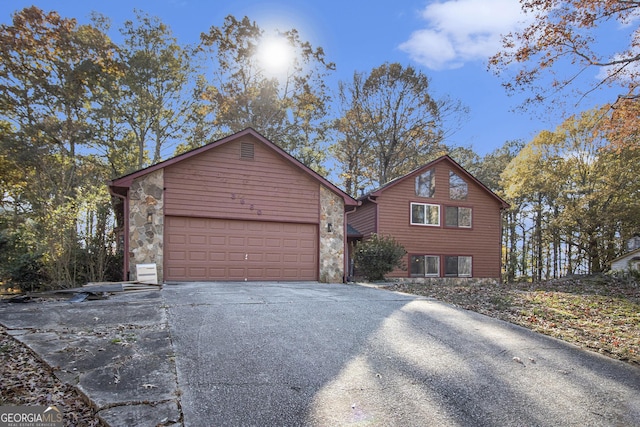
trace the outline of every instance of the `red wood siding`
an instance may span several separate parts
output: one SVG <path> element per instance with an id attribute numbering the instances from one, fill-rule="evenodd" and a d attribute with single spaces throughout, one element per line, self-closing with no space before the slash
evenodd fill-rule
<path id="1" fill-rule="evenodd" d="M 376 204 L 368 201 L 365 201 L 363 205 L 357 208 L 356 211 L 347 216 L 348 222 L 351 226 L 358 230 L 365 238 L 376 232 Z"/>
<path id="2" fill-rule="evenodd" d="M 169 216 L 183 216 L 285 222 L 312 223 L 317 224 L 319 220 L 319 184 L 280 156 L 250 135 L 244 137 L 167 167 L 164 172 L 165 186 L 165 214 Z M 241 158 L 242 143 L 254 144 L 254 160 Z"/>
<path id="3" fill-rule="evenodd" d="M 500 202 L 485 189 L 470 179 L 454 164 L 449 161 L 442 161 L 434 165 L 436 175 L 435 194 L 431 199 L 415 195 L 415 177 L 411 176 L 391 187 L 383 190 L 377 199 L 378 205 L 378 234 L 392 236 L 404 246 L 408 253 L 406 259 L 407 271 L 397 270 L 391 273 L 389 277 L 410 277 L 409 255 L 440 255 L 441 266 L 440 271 L 444 276 L 444 256 L 473 256 L 472 276 L 480 278 L 499 278 L 501 262 L 501 225 Z M 434 227 L 430 226 L 410 225 L 410 202 L 434 204 L 440 205 L 440 226 Z M 445 226 L 445 206 L 472 207 L 472 228 L 454 228 Z M 455 172 L 468 183 L 468 195 L 466 200 L 451 200 L 449 196 L 449 171 Z M 354 224 L 358 215 L 358 211 L 349 217 L 350 224 Z"/>

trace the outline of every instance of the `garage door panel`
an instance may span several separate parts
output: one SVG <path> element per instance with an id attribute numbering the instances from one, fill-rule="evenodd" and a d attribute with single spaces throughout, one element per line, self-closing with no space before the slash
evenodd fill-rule
<path id="1" fill-rule="evenodd" d="M 176 217 L 167 216 L 166 221 L 166 232 L 165 272 L 168 280 L 317 280 L 318 240 L 317 224 L 301 224 Z"/>
<path id="2" fill-rule="evenodd" d="M 245 261 L 246 252 L 229 252 L 227 253 L 228 257 L 228 261 L 233 262 L 238 262 Z"/>
<path id="3" fill-rule="evenodd" d="M 182 244 L 186 243 L 187 237 L 186 235 L 182 234 L 175 234 L 173 235 L 169 235 L 167 241 L 169 243 Z"/>
<path id="4" fill-rule="evenodd" d="M 244 247 L 245 245 L 245 238 L 243 237 L 230 236 L 229 238 L 228 236 L 228 245 L 232 247 Z"/>
<path id="5" fill-rule="evenodd" d="M 230 267 L 232 268 L 228 268 L 228 273 L 229 279 L 234 280 L 242 280 L 242 279 L 247 276 L 245 275 L 246 269 L 244 268 L 240 268 Z"/>
<path id="6" fill-rule="evenodd" d="M 263 223 L 264 230 L 267 232 L 274 232 L 278 233 L 282 231 L 282 228 L 281 223 L 277 223 L 273 222 L 274 223 Z"/>
<path id="7" fill-rule="evenodd" d="M 190 267 L 188 270 L 188 274 L 193 277 L 197 279 L 204 279 L 206 276 L 206 267 L 202 266 L 204 267 Z"/>
<path id="8" fill-rule="evenodd" d="M 247 241 L 247 245 L 250 247 L 264 247 L 264 238 L 248 237 Z"/>
<path id="9" fill-rule="evenodd" d="M 197 218 L 189 218 L 187 222 L 187 227 L 193 229 L 197 228 L 199 229 L 203 229 L 207 228 L 207 224 L 205 219 Z"/>
<path id="10" fill-rule="evenodd" d="M 286 248 L 294 249 L 298 248 L 299 244 L 299 241 L 296 239 L 283 239 L 283 246 Z"/>
<path id="11" fill-rule="evenodd" d="M 289 253 L 290 254 L 282 254 L 283 263 L 288 264 L 296 262 L 298 259 L 298 255 Z"/>
<path id="12" fill-rule="evenodd" d="M 186 251 L 174 251 L 170 253 L 168 253 L 167 258 L 169 260 L 182 261 L 186 260 Z"/>
<path id="13" fill-rule="evenodd" d="M 215 246 L 217 245 L 222 246 L 226 245 L 226 237 L 224 236 L 209 236 L 208 241 L 209 245 Z"/>
<path id="14" fill-rule="evenodd" d="M 208 269 L 208 277 L 223 277 L 227 275 L 227 269 L 223 267 L 217 268 L 212 267 Z"/>
<path id="15" fill-rule="evenodd" d="M 189 244 L 192 245 L 205 245 L 207 242 L 206 236 L 202 235 L 190 235 L 189 238 Z"/>
<path id="16" fill-rule="evenodd" d="M 313 260 L 313 256 L 309 255 L 301 254 L 300 257 L 300 261 L 304 263 L 311 263 Z"/>
<path id="17" fill-rule="evenodd" d="M 314 240 L 306 240 L 302 239 L 301 241 L 300 239 L 300 247 L 303 249 L 311 249 L 315 247 L 316 243 Z"/>
<path id="18" fill-rule="evenodd" d="M 169 267 L 166 272 L 167 276 L 183 277 L 186 276 L 186 268 L 184 267 Z"/>
<path id="19" fill-rule="evenodd" d="M 192 261 L 206 261 L 207 257 L 207 253 L 204 251 L 189 251 L 189 260 Z"/>
<path id="20" fill-rule="evenodd" d="M 208 225 L 209 228 L 213 230 L 226 230 L 227 226 L 224 222 L 212 222 L 210 221 Z"/>
<path id="21" fill-rule="evenodd" d="M 227 221 L 227 229 L 231 230 L 242 231 L 244 232 L 247 228 L 245 223 L 242 221 Z"/>
<path id="22" fill-rule="evenodd" d="M 218 252 L 209 252 L 209 260 L 213 262 L 218 262 L 227 260 L 226 259 L 226 253 Z"/>
<path id="23" fill-rule="evenodd" d="M 265 256 L 265 260 L 270 263 L 273 263 L 282 262 L 282 258 L 280 253 L 266 253 Z"/>
<path id="24" fill-rule="evenodd" d="M 265 227 L 265 224 L 261 222 L 250 222 L 249 224 L 248 222 L 246 229 L 250 231 L 259 232 L 260 232 L 264 231 Z"/>
<path id="25" fill-rule="evenodd" d="M 281 246 L 281 244 L 280 239 L 276 238 L 268 238 L 266 239 L 265 240 L 265 246 L 269 248 L 277 248 Z"/>

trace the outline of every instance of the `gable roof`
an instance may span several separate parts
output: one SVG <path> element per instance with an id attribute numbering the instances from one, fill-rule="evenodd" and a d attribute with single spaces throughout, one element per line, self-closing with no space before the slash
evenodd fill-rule
<path id="1" fill-rule="evenodd" d="M 135 179 L 158 170 L 172 165 L 221 146 L 242 137 L 250 135 L 254 137 L 265 146 L 286 160 L 290 162 L 292 166 L 298 168 L 303 172 L 339 196 L 342 197 L 346 206 L 356 206 L 360 203 L 316 172 L 305 165 L 272 142 L 267 139 L 252 128 L 246 128 L 246 129 L 221 139 L 192 150 L 148 167 L 109 181 L 108 185 L 113 192 L 124 197 Z"/>
<path id="2" fill-rule="evenodd" d="M 640 255 L 640 248 L 636 248 L 638 249 L 633 250 L 622 255 L 612 260 L 611 263 L 622 260 L 629 257 L 630 259 L 628 260 L 636 260 L 637 257 L 633 256 L 636 255 Z"/>
<path id="3" fill-rule="evenodd" d="M 371 197 L 376 197 L 380 195 L 385 191 L 408 179 L 410 179 L 435 166 L 440 163 L 449 162 L 462 172 L 463 175 L 468 179 L 474 182 L 492 196 L 500 204 L 502 209 L 507 209 L 510 205 L 480 181 L 472 175 L 465 169 L 448 155 L 443 155 L 435 160 L 417 168 L 410 172 L 389 182 L 374 190 L 358 198 L 358 200 L 363 201 Z"/>

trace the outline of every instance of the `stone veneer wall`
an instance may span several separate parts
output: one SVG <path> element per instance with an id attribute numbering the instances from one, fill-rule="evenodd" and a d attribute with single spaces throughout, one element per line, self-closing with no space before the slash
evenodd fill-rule
<path id="1" fill-rule="evenodd" d="M 344 226 L 344 203 L 343 198 L 322 186 L 320 186 L 320 208 L 319 257 L 320 261 L 319 272 L 319 281 L 327 283 L 342 283 L 344 279 L 344 249 L 345 245 Z M 328 224 L 331 224 L 332 231 L 328 231 Z"/>
<path id="2" fill-rule="evenodd" d="M 499 279 L 483 278 L 463 278 L 451 277 L 443 278 L 439 277 L 427 278 L 413 277 L 415 278 L 386 278 L 385 283 L 415 284 L 428 286 L 431 285 L 460 286 L 466 286 L 470 284 L 481 285 L 495 285 L 500 283 Z"/>
<path id="3" fill-rule="evenodd" d="M 136 264 L 156 263 L 159 283 L 163 283 L 163 251 L 164 211 L 163 202 L 164 180 L 163 168 L 135 180 L 129 190 L 129 266 L 130 280 L 136 280 Z"/>

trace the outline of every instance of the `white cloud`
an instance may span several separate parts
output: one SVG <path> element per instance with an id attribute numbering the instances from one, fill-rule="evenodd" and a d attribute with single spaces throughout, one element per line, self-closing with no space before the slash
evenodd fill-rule
<path id="1" fill-rule="evenodd" d="M 527 21 L 517 0 L 449 0 L 430 4 L 420 13 L 427 23 L 427 28 L 415 31 L 406 42 L 402 43 L 399 48 L 408 54 L 413 60 L 432 69 L 448 69 L 461 67 L 466 61 L 484 60 L 496 53 L 500 47 L 501 35 L 524 27 Z"/>
<path id="2" fill-rule="evenodd" d="M 595 77 L 598 80 L 605 80 L 609 79 L 620 82 L 625 85 L 631 84 L 639 79 L 640 73 L 640 63 L 632 59 L 633 58 L 640 54 L 640 48 L 635 48 L 623 54 L 615 54 L 609 61 L 623 61 L 627 60 L 628 62 L 621 64 L 601 67 Z"/>

